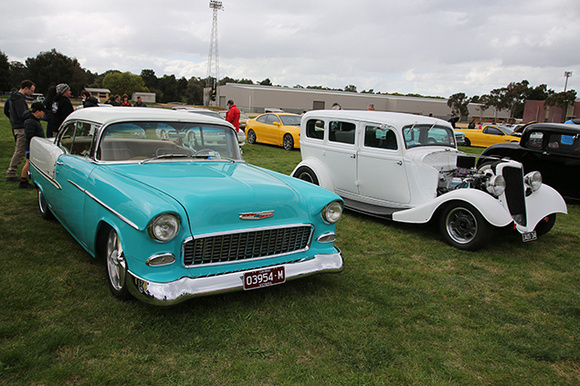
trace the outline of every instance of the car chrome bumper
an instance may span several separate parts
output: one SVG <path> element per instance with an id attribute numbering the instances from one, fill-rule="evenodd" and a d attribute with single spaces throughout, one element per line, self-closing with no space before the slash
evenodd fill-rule
<path id="1" fill-rule="evenodd" d="M 128 288 L 131 294 L 137 299 L 150 304 L 167 306 L 176 304 L 195 297 L 210 295 L 227 292 L 242 290 L 244 273 L 262 269 L 261 268 L 247 270 L 213 276 L 196 278 L 186 277 L 167 283 L 160 283 L 144 280 L 131 274 L 127 279 Z M 340 272 L 343 267 L 343 260 L 340 250 L 337 249 L 337 253 L 316 255 L 311 259 L 292 263 L 282 264 L 275 266 L 284 266 L 286 281 L 318 273 L 329 272 Z"/>

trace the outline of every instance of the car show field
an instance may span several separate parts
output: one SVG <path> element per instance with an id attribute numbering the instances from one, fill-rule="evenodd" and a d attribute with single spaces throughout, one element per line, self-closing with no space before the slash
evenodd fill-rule
<path id="1" fill-rule="evenodd" d="M 57 221 L 47 221 L 40 217 L 35 190 L 20 190 L 3 178 L 0 182 L 0 278 L 4 292 L 0 302 L 0 384 L 438 384 L 580 384 L 580 306 L 578 246 L 580 242 L 580 205 L 568 204 L 568 215 L 559 215 L 553 230 L 537 240 L 526 244 L 515 234 L 500 234 L 484 249 L 472 253 L 454 248 L 440 239 L 435 224 L 401 224 L 346 211 L 336 225 L 337 245 L 344 258 L 344 269 L 339 275 L 316 275 L 269 288 L 198 298 L 164 309 L 133 300 L 119 301 L 107 289 L 106 263 L 91 256 Z M 248 163 L 289 175 L 301 160 L 300 153 L 271 145 L 243 145 L 243 158 Z M 14 144 L 7 119 L 3 115 L 0 119 L 0 165 L 7 167 Z M 460 148 L 477 155 L 476 148 Z"/>

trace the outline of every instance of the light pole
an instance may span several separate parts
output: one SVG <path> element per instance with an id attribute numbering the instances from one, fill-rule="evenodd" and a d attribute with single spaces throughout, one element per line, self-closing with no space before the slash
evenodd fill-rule
<path id="1" fill-rule="evenodd" d="M 564 75 L 566 79 L 565 83 L 564 92 L 566 92 L 567 88 L 568 78 L 572 76 L 572 71 L 566 71 L 565 70 Z"/>

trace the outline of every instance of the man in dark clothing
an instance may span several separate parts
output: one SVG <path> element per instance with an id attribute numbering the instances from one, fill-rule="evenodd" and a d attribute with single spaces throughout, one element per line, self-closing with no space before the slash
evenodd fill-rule
<path id="1" fill-rule="evenodd" d="M 227 103 L 229 109 L 226 114 L 226 121 L 227 121 L 233 124 L 236 129 L 236 132 L 239 132 L 239 126 L 240 112 L 236 105 L 235 105 L 233 100 L 229 100 Z"/>
<path id="2" fill-rule="evenodd" d="M 92 94 L 87 90 L 83 90 L 81 93 L 83 108 L 94 107 L 98 107 L 98 101 L 96 97 L 90 95 Z"/>
<path id="3" fill-rule="evenodd" d="M 31 116 L 24 121 L 25 139 L 25 144 L 26 162 L 21 174 L 21 181 L 17 187 L 21 189 L 30 188 L 34 188 L 34 186 L 28 182 L 30 148 L 30 142 L 32 138 L 36 136 L 40 137 L 44 137 L 44 131 L 40 121 L 45 114 L 45 108 L 43 102 L 36 102 L 31 105 Z"/>
<path id="4" fill-rule="evenodd" d="M 56 94 L 55 101 L 58 106 L 57 110 L 53 117 L 53 132 L 56 137 L 57 132 L 58 133 L 60 126 L 64 121 L 68 115 L 74 111 L 72 104 L 69 98 L 71 94 L 70 88 L 66 83 L 61 83 L 56 86 L 57 96 Z"/>
<path id="5" fill-rule="evenodd" d="M 25 80 L 21 82 L 20 89 L 12 93 L 9 98 L 5 103 L 4 110 L 5 115 L 9 118 L 15 140 L 15 149 L 8 169 L 6 173 L 6 181 L 19 181 L 17 174 L 18 167 L 25 157 L 25 140 L 24 121 L 31 115 L 25 98 L 32 96 L 35 89 L 35 84 L 31 81 Z"/>
<path id="6" fill-rule="evenodd" d="M 147 107 L 145 103 L 142 102 L 142 100 L 141 96 L 138 96 L 137 99 L 136 103 L 132 106 L 135 107 Z"/>

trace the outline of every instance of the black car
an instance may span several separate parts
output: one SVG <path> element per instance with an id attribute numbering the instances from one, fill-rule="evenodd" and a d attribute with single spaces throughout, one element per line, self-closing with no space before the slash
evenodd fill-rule
<path id="1" fill-rule="evenodd" d="M 536 170 L 540 171 L 545 183 L 555 188 L 567 200 L 580 200 L 580 178 L 577 174 L 580 170 L 580 126 L 573 124 L 535 123 L 526 127 L 523 132 L 521 141 L 517 143 L 505 143 L 493 145 L 485 149 L 481 154 L 478 165 L 494 162 L 496 158 L 509 158 L 523 163 L 525 173 Z"/>

